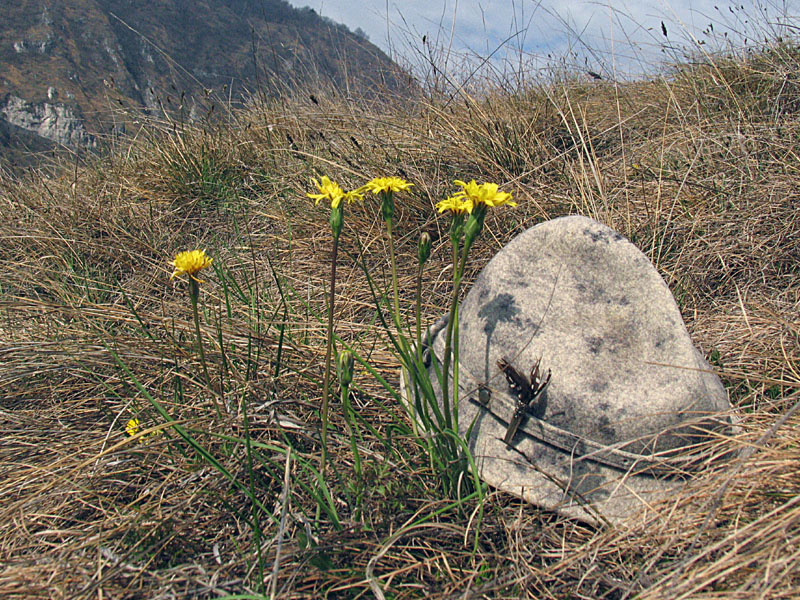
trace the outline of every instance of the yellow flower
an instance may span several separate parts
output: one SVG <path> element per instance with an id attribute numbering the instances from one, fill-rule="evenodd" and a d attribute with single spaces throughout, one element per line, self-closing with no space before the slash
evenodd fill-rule
<path id="1" fill-rule="evenodd" d="M 211 265 L 213 259 L 209 257 L 205 254 L 205 250 L 193 250 L 178 253 L 174 260 L 171 263 L 175 269 L 171 276 L 171 279 L 180 275 L 186 274 L 196 281 L 200 281 L 194 276 L 201 270 Z"/>
<path id="2" fill-rule="evenodd" d="M 137 418 L 133 418 L 128 421 L 125 430 L 127 435 L 132 437 L 138 433 L 140 427 L 140 423 Z"/>
<path id="3" fill-rule="evenodd" d="M 363 200 L 363 191 L 362 187 L 345 193 L 343 199 L 349 204 L 356 200 Z"/>
<path id="4" fill-rule="evenodd" d="M 436 204 L 436 207 L 440 213 L 449 210 L 454 214 L 471 214 L 473 209 L 473 201 L 468 197 L 462 196 L 456 195 L 451 197 Z"/>
<path id="5" fill-rule="evenodd" d="M 341 187 L 336 182 L 332 181 L 326 176 L 322 176 L 320 182 L 316 178 L 312 178 L 312 182 L 318 189 L 320 193 L 316 194 L 307 193 L 308 197 L 315 200 L 315 205 L 324 199 L 329 200 L 332 208 L 337 208 L 343 199 L 350 203 L 355 200 L 361 199 L 364 196 L 360 189 L 345 193 Z"/>
<path id="6" fill-rule="evenodd" d="M 375 178 L 364 185 L 361 189 L 365 191 L 370 191 L 375 194 L 382 192 L 386 193 L 391 192 L 406 191 L 414 185 L 398 177 L 381 177 L 379 178 Z"/>
<path id="7" fill-rule="evenodd" d="M 511 193 L 503 192 L 498 190 L 498 185 L 494 183 L 489 183 L 477 184 L 473 179 L 469 183 L 459 180 L 455 180 L 454 183 L 462 187 L 462 191 L 456 193 L 454 197 L 468 198 L 475 206 L 480 205 L 484 205 L 490 207 L 497 207 L 507 204 L 513 207 L 517 204 L 511 201 L 512 197 Z"/>
<path id="8" fill-rule="evenodd" d="M 138 418 L 133 418 L 128 421 L 125 430 L 127 435 L 131 437 L 137 435 L 140 431 L 140 422 Z M 144 435 L 140 441 L 143 443 L 147 443 L 148 439 L 162 435 L 162 431 L 155 431 Z"/>

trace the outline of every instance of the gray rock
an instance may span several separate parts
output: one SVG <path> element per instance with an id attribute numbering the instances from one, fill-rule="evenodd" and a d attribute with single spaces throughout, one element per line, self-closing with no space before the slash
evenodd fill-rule
<path id="1" fill-rule="evenodd" d="M 45 102 L 35 103 L 30 102 L 9 93 L 0 104 L 0 117 L 16 126 L 63 145 L 78 148 L 85 147 L 94 148 L 97 144 L 96 138 L 86 131 L 83 121 L 77 117 L 71 108 L 64 105 Z"/>
<path id="2" fill-rule="evenodd" d="M 469 443 L 485 482 L 541 506 L 589 522 L 620 523 L 680 484 L 683 477 L 705 464 L 686 449 L 704 439 L 710 429 L 728 427 L 730 406 L 724 387 L 692 343 L 671 292 L 647 257 L 625 238 L 603 225 L 585 217 L 569 216 L 542 223 L 519 235 L 497 254 L 482 271 L 460 307 L 459 430 L 464 436 L 472 426 Z M 526 378 L 534 364 L 541 359 L 541 374 L 552 373 L 548 387 L 529 407 L 509 445 L 503 441 L 521 395 L 512 388 L 497 363 L 503 358 Z M 442 358 L 445 338 L 443 330 L 433 339 L 434 356 Z"/>

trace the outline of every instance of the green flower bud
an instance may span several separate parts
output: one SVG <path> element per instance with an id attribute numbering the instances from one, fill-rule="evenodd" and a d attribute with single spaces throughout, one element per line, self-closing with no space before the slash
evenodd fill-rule
<path id="1" fill-rule="evenodd" d="M 485 206 L 480 205 L 475 207 L 466 224 L 465 231 L 465 247 L 469 248 L 480 233 L 484 223 L 486 212 Z"/>
<path id="2" fill-rule="evenodd" d="M 330 219 L 329 218 L 330 225 L 332 229 L 334 237 L 338 238 L 341 232 L 343 224 L 343 203 L 340 203 L 336 206 L 331 208 Z"/>
<path id="3" fill-rule="evenodd" d="M 451 242 L 455 246 L 459 244 L 464 231 L 464 219 L 465 215 L 461 213 L 454 213 L 451 224 L 450 233 Z"/>
<path id="4" fill-rule="evenodd" d="M 387 191 L 381 191 L 380 194 L 382 199 L 381 206 L 382 217 L 385 222 L 392 222 L 394 215 L 394 205 L 393 194 L 391 190 Z"/>
<path id="5" fill-rule="evenodd" d="M 424 265 L 427 261 L 431 253 L 432 241 L 430 236 L 427 232 L 423 232 L 419 238 L 418 247 L 418 256 L 419 266 Z"/>
<path id="6" fill-rule="evenodd" d="M 354 358 L 352 352 L 345 350 L 337 356 L 337 370 L 340 384 L 342 388 L 348 388 L 352 382 L 354 365 Z"/>

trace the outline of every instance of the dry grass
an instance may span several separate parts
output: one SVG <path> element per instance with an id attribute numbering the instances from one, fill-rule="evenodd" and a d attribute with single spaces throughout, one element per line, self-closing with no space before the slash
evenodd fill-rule
<path id="1" fill-rule="evenodd" d="M 788 598 L 800 596 L 800 417 L 793 412 L 800 400 L 800 147 L 796 48 L 781 44 L 762 54 L 679 68 L 660 80 L 625 84 L 566 81 L 511 95 L 490 87 L 482 98 L 420 98 L 410 102 L 362 103 L 323 93 L 257 106 L 222 124 L 199 124 L 187 130 L 154 125 L 129 148 L 63 177 L 0 182 L 0 390 L 0 596 L 7 598 L 136 598 L 215 597 L 257 589 L 259 583 L 249 501 L 166 427 L 159 437 L 128 439 L 123 426 L 136 413 L 148 428 L 162 423 L 130 378 L 116 365 L 115 353 L 139 380 L 240 481 L 249 482 L 244 445 L 242 406 L 247 406 L 253 440 L 268 445 L 255 472 L 256 495 L 275 517 L 261 517 L 266 590 L 282 598 L 352 597 L 437 598 Z M 361 419 L 377 432 L 364 435 L 363 511 L 349 503 L 352 457 L 338 403 L 333 404 L 330 485 L 341 525 L 315 515 L 316 504 L 307 491 L 319 453 L 317 433 L 324 332 L 322 318 L 330 242 L 325 212 L 305 199 L 309 178 L 326 172 L 350 188 L 373 176 L 398 173 L 417 185 L 399 206 L 401 290 L 412 290 L 419 230 L 435 237 L 432 263 L 426 272 L 426 320 L 443 313 L 449 289 L 446 224 L 434 218 L 433 204 L 447 193 L 453 178 L 500 181 L 513 191 L 520 207 L 491 220 L 474 254 L 473 274 L 511 237 L 543 219 L 574 213 L 590 215 L 627 235 L 653 260 L 673 291 L 696 343 L 719 371 L 742 415 L 742 432 L 722 445 L 750 449 L 734 462 L 705 473 L 626 528 L 597 530 L 539 510 L 500 492 L 489 493 L 479 530 L 474 519 L 475 501 L 452 508 L 407 430 L 407 420 L 389 393 L 361 368 L 353 400 Z M 365 276 L 348 255 L 360 256 L 381 285 L 386 285 L 387 251 L 375 204 L 347 209 L 336 331 L 394 385 L 398 367 L 374 321 L 375 311 Z M 224 390 L 229 412 L 217 417 L 193 348 L 191 313 L 183 288 L 167 281 L 175 251 L 205 247 L 225 276 L 210 274 L 202 290 L 206 352 L 213 378 Z M 295 450 L 288 489 L 283 476 L 285 449 Z M 288 494 L 286 521 L 279 527 L 283 493 Z"/>

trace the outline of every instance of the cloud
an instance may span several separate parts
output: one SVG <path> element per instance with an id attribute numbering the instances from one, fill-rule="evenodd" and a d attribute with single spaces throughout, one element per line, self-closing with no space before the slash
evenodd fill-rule
<path id="1" fill-rule="evenodd" d="M 623 65 L 634 71 L 644 70 L 665 58 L 676 57 L 684 45 L 699 51 L 698 42 L 711 47 L 728 42 L 741 43 L 747 37 L 750 42 L 782 29 L 776 23 L 798 12 L 799 0 L 741 0 L 737 2 L 706 0 L 612 0 L 605 3 L 583 0 L 402 0 L 290 0 L 295 6 L 309 5 L 321 14 L 367 34 L 372 42 L 386 51 L 402 55 L 421 51 L 423 35 L 428 43 L 485 56 L 493 52 L 496 59 L 523 53 L 533 60 L 560 57 L 595 68 L 612 64 Z M 667 36 L 662 35 L 662 21 L 667 31 Z"/>

